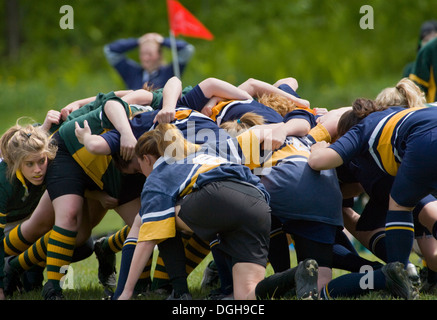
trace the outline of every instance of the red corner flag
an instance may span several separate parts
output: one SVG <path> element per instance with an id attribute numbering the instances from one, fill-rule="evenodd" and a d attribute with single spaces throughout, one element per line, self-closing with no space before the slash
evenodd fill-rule
<path id="1" fill-rule="evenodd" d="M 175 36 L 182 35 L 190 37 L 202 38 L 208 40 L 212 40 L 214 37 L 208 29 L 194 16 L 184 7 L 176 0 L 167 0 L 168 12 L 169 16 L 170 28 L 174 35 Z"/>

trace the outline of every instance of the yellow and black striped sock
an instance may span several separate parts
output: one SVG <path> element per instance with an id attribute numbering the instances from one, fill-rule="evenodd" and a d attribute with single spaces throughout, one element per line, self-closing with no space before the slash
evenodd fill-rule
<path id="1" fill-rule="evenodd" d="M 186 258 L 185 263 L 187 275 L 196 268 L 203 259 L 207 256 L 210 251 L 209 243 L 204 241 L 194 234 L 192 236 L 181 234 L 184 245 L 185 254 Z M 164 262 L 160 254 L 158 256 L 153 274 L 152 290 L 163 288 L 170 285 L 170 279 L 168 274 L 166 270 Z"/>
<path id="2" fill-rule="evenodd" d="M 147 262 L 145 267 L 139 278 L 139 280 L 146 281 L 150 281 L 151 269 L 152 264 L 153 260 L 153 258 L 150 258 L 148 262 Z"/>
<path id="3" fill-rule="evenodd" d="M 115 253 L 119 252 L 121 251 L 128 234 L 131 228 L 127 225 L 115 233 L 107 237 L 103 243 L 102 247 L 105 251 L 109 249 L 111 251 Z"/>
<path id="4" fill-rule="evenodd" d="M 5 236 L 3 244 L 4 244 L 4 248 L 5 254 L 10 256 L 14 256 L 18 255 L 23 252 L 27 249 L 32 245 L 32 243 L 26 240 L 23 236 L 21 232 L 21 224 L 19 224 L 19 225 L 15 227 Z"/>
<path id="5" fill-rule="evenodd" d="M 152 289 L 155 290 L 163 287 L 169 285 L 169 276 L 166 270 L 164 262 L 161 256 L 158 255 L 153 273 L 153 280 Z"/>
<path id="6" fill-rule="evenodd" d="M 20 271 L 29 270 L 33 265 L 45 266 L 47 255 L 47 247 L 51 231 L 49 231 L 43 236 L 39 239 L 29 248 L 19 255 L 17 258 L 10 261 L 10 265 L 15 269 Z"/>
<path id="7" fill-rule="evenodd" d="M 188 275 L 197 267 L 210 252 L 210 248 L 209 244 L 201 239 L 194 233 L 188 240 L 185 240 L 185 245 L 186 267 L 186 271 Z"/>
<path id="8" fill-rule="evenodd" d="M 64 275 L 61 271 L 62 266 L 68 266 L 71 262 L 75 245 L 76 237 L 78 232 L 64 229 L 55 225 L 52 230 L 48 241 L 47 250 L 47 278 L 53 285 L 56 289 L 60 289 L 60 280 Z"/>

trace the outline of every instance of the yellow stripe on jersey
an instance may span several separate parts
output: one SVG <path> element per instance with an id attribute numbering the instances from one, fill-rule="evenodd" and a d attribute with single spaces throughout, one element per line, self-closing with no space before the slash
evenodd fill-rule
<path id="1" fill-rule="evenodd" d="M 331 137 L 327 129 L 322 125 L 321 124 L 317 124 L 317 126 L 313 127 L 309 132 L 308 134 L 312 136 L 316 142 L 324 141 L 329 142 L 331 142 Z"/>
<path id="2" fill-rule="evenodd" d="M 226 105 L 235 100 L 229 100 L 227 101 L 222 101 L 220 102 L 212 108 L 212 115 L 209 117 L 213 120 L 216 121 L 217 119 L 217 117 Z"/>
<path id="3" fill-rule="evenodd" d="M 239 144 L 243 154 L 244 158 L 244 163 L 241 163 L 248 167 L 252 170 L 257 167 L 260 167 L 260 141 L 254 132 L 257 128 L 250 130 L 246 131 L 238 136 L 237 135 L 237 140 Z"/>
<path id="4" fill-rule="evenodd" d="M 152 221 L 143 223 L 140 228 L 138 238 L 138 242 L 142 241 L 157 240 L 162 240 L 170 238 L 175 237 L 176 233 L 176 223 L 174 217 L 171 217 L 164 220 L 156 221 Z"/>
<path id="5" fill-rule="evenodd" d="M 25 190 L 24 198 L 25 196 L 26 198 L 29 194 L 28 188 L 26 184 L 26 181 L 20 169 L 17 169 L 16 172 L 16 176 L 17 178 L 21 183 Z"/>
<path id="6" fill-rule="evenodd" d="M 264 169 L 266 167 L 271 167 L 275 166 L 278 162 L 287 158 L 298 156 L 299 158 L 303 157 L 307 159 L 308 159 L 309 155 L 310 155 L 309 151 L 302 150 L 298 150 L 298 148 L 292 144 L 287 144 L 287 145 L 280 149 L 274 152 L 270 158 L 263 165 Z"/>
<path id="7" fill-rule="evenodd" d="M 175 113 L 175 117 L 178 121 L 179 120 L 185 119 L 189 117 L 193 110 L 189 109 L 191 110 L 177 110 Z"/>
<path id="8" fill-rule="evenodd" d="M 397 113 L 387 121 L 382 130 L 382 132 L 378 142 L 377 150 L 380 156 L 383 168 L 389 175 L 395 176 L 398 170 L 400 164 L 396 161 L 394 153 L 394 149 L 392 144 L 391 139 L 394 133 L 396 127 L 401 120 L 409 113 L 423 108 L 422 106 L 417 108 L 409 108 Z"/>
<path id="9" fill-rule="evenodd" d="M 185 196 L 191 192 L 196 182 L 199 175 L 203 173 L 207 172 L 219 166 L 220 166 L 220 162 L 215 164 L 204 164 L 197 167 L 198 168 L 195 173 L 191 176 L 189 184 L 184 187 L 180 194 L 180 198 Z"/>
<path id="10" fill-rule="evenodd" d="M 431 103 L 435 101 L 435 98 L 437 89 L 436 80 L 434 77 L 434 73 L 433 66 L 431 66 L 430 71 L 430 77 L 429 81 L 426 81 L 420 78 L 414 74 L 409 74 L 409 79 L 413 81 L 426 88 L 427 88 L 426 98 L 426 102 Z"/>
<path id="11" fill-rule="evenodd" d="M 435 77 L 434 79 L 434 75 L 433 66 L 431 66 L 430 75 L 429 85 L 428 90 L 426 95 L 426 99 L 428 103 L 431 103 L 435 101 L 437 87 Z"/>
<path id="12" fill-rule="evenodd" d="M 103 185 L 102 178 L 109 166 L 112 159 L 112 156 L 100 155 L 94 155 L 87 151 L 85 147 L 83 147 L 77 151 L 73 155 L 73 157 L 77 163 L 81 166 L 87 175 L 103 190 Z"/>
<path id="13" fill-rule="evenodd" d="M 413 74 L 410 74 L 409 77 L 409 79 L 427 88 L 429 87 L 429 83 L 426 81 Z"/>

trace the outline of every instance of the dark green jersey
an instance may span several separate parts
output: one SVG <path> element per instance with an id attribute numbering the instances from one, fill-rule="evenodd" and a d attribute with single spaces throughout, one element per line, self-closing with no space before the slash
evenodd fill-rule
<path id="1" fill-rule="evenodd" d="M 12 182 L 9 181 L 6 175 L 7 165 L 4 161 L 0 161 L 0 213 L 6 215 L 5 222 L 9 223 L 20 220 L 27 217 L 32 214 L 45 190 L 45 184 L 36 186 L 26 181 L 19 171 L 16 175 L 15 175 Z"/>
<path id="2" fill-rule="evenodd" d="M 27 182 L 18 170 L 11 183 L 7 176 L 7 164 L 3 161 L 0 160 L 0 288 L 2 287 L 4 252 L 3 242 L 4 234 L 4 230 L 6 223 L 14 222 L 25 218 L 31 215 L 38 204 L 41 197 L 45 190 L 45 184 L 36 186 Z"/>
<path id="3" fill-rule="evenodd" d="M 85 119 L 87 121 L 92 133 L 98 135 L 102 134 L 114 128 L 112 124 L 106 116 L 104 110 L 106 102 L 110 100 L 118 101 L 124 109 L 128 118 L 134 113 L 141 110 L 139 107 L 131 106 L 111 92 L 107 94 L 98 94 L 95 101 L 73 112 L 65 122 L 59 127 L 59 134 L 73 158 L 82 167 L 85 172 L 96 184 L 100 188 L 113 197 L 117 197 L 119 192 L 121 177 L 121 173 L 114 165 L 111 156 L 91 154 L 78 140 L 75 134 L 75 121 L 82 127 Z"/>
<path id="4" fill-rule="evenodd" d="M 163 89 L 163 87 L 152 92 L 153 96 L 152 101 L 150 104 L 150 107 L 155 110 L 161 109 L 162 107 L 162 99 L 163 93 L 162 95 Z M 188 86 L 182 89 L 182 96 L 183 96 L 187 93 L 193 89 L 193 87 L 192 86 Z"/>
<path id="5" fill-rule="evenodd" d="M 437 72 L 437 38 L 431 41 L 421 48 L 417 56 L 413 70 L 409 77 L 412 80 L 417 83 L 425 93 L 427 102 L 429 103 L 437 101 L 437 88 L 436 84 Z"/>

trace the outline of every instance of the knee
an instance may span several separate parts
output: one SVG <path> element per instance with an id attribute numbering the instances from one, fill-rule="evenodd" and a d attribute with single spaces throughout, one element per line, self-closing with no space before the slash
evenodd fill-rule
<path id="1" fill-rule="evenodd" d="M 77 230 L 78 227 L 80 223 L 81 211 L 74 208 L 64 208 L 62 211 L 56 212 L 55 223 L 57 226 L 65 228 L 71 230 Z"/>

